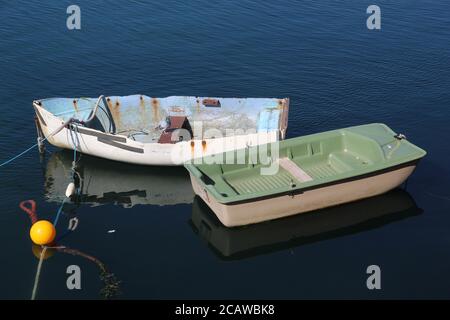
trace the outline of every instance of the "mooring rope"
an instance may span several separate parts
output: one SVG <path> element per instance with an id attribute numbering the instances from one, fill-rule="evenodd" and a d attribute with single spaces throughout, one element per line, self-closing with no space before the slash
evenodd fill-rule
<path id="1" fill-rule="evenodd" d="M 78 137 L 77 133 L 79 133 L 78 127 L 77 125 L 73 125 L 74 130 L 70 130 L 70 136 L 73 146 L 73 159 L 74 157 L 72 164 L 72 174 L 76 174 L 75 170 L 77 162 L 77 149 L 80 145 L 80 141 Z"/>
<path id="2" fill-rule="evenodd" d="M 81 123 L 77 119 L 71 118 L 47 136 L 43 138 L 39 138 L 39 142 L 33 145 L 27 149 L 8 160 L 0 164 L 0 167 L 4 166 L 19 158 L 56 134 L 64 128 L 69 126 L 72 122 L 76 122 Z M 71 250 L 67 248 L 63 247 L 63 249 L 59 248 L 61 251 L 81 255 L 97 263 L 101 268 L 103 276 L 106 280 L 109 280 L 105 288 L 111 287 L 114 289 L 118 288 L 118 284 L 110 281 L 115 279 L 113 274 L 109 274 L 103 264 L 96 259 L 88 255 L 82 254 L 76 250 Z M 31 221 L 32 225 L 38 221 L 36 210 L 36 202 L 32 200 L 21 201 L 19 207 L 27 213 Z M 79 174 L 76 170 L 77 154 L 77 148 L 80 144 L 77 134 L 78 132 L 78 126 L 75 125 L 74 133 L 69 129 L 71 138 L 74 148 L 72 168 L 72 183 L 74 180 L 74 175 L 76 174 L 81 178 Z M 48 246 L 43 246 L 40 255 L 34 282 L 32 293 L 31 300 L 35 300 L 39 282 L 43 262 Z M 53 223 L 55 228 L 57 224 L 67 198 L 64 198 L 58 210 Z M 88 120 L 88 122 L 94 118 L 96 111 L 103 96 L 100 96 L 92 113 Z M 31 206 L 27 206 L 28 203 Z"/>
<path id="3" fill-rule="evenodd" d="M 29 148 L 15 156 L 10 159 L 6 161 L 1 164 L 0 163 L 0 167 L 1 167 L 8 164 L 9 163 L 20 157 L 28 152 L 39 145 L 39 143 L 37 143 L 35 144 Z"/>
<path id="4" fill-rule="evenodd" d="M 40 257 L 38 265 L 33 288 L 32 293 L 31 300 L 35 300 L 36 295 L 39 281 L 42 265 L 45 255 L 47 248 L 48 247 L 44 246 L 43 249 L 40 254 Z"/>
<path id="5" fill-rule="evenodd" d="M 55 227 L 55 229 L 57 224 L 61 213 L 66 200 L 66 198 L 64 198 L 58 210 L 54 220 L 53 224 Z"/>
<path id="6" fill-rule="evenodd" d="M 100 95 L 90 115 L 87 120 L 83 121 L 81 121 L 75 118 L 71 118 L 65 122 L 63 124 L 50 134 L 42 139 L 40 141 L 19 154 L 4 162 L 0 164 L 0 167 L 6 165 L 25 154 L 34 148 L 38 146 L 49 138 L 56 134 L 60 131 L 65 127 L 67 127 L 70 123 L 75 122 L 85 124 L 91 122 L 94 118 L 99 107 L 100 103 L 104 97 L 103 95 Z M 75 132 L 75 135 L 78 141 L 78 138 Z M 76 129 L 77 131 L 78 133 L 78 129 Z M 76 147 L 73 148 L 76 149 Z"/>
<path id="7" fill-rule="evenodd" d="M 10 163 L 28 152 L 39 145 L 39 143 L 37 143 L 17 155 L 6 161 L 0 164 L 0 168 L 1 167 Z M 71 118 L 69 120 L 64 123 L 54 131 L 46 137 L 45 137 L 39 142 L 43 142 L 47 140 L 56 134 L 73 121 L 75 121 L 75 119 Z"/>

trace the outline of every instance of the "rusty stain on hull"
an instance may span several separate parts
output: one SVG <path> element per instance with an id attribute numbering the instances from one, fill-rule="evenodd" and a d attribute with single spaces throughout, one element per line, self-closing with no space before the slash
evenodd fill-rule
<path id="1" fill-rule="evenodd" d="M 73 104 L 75 112 L 78 113 L 78 109 L 77 102 L 76 100 L 73 100 Z"/>
<path id="2" fill-rule="evenodd" d="M 202 148 L 203 154 L 206 150 L 207 144 L 205 140 L 203 140 L 202 143 Z"/>
<path id="3" fill-rule="evenodd" d="M 197 96 L 196 98 L 196 111 L 199 112 L 200 112 L 200 100 Z"/>
<path id="4" fill-rule="evenodd" d="M 205 107 L 221 107 L 221 104 L 219 99 L 207 98 L 208 99 L 203 99 L 203 102 L 202 102 Z"/>
<path id="5" fill-rule="evenodd" d="M 108 108 L 111 112 L 112 110 L 111 99 L 109 97 L 105 100 L 107 101 Z"/>
<path id="6" fill-rule="evenodd" d="M 119 127 L 121 126 L 121 119 L 120 104 L 118 100 L 117 99 L 113 105 L 112 104 L 112 109 L 110 106 L 110 110 L 112 114 L 113 118 L 116 123 L 116 126 Z"/>
<path id="7" fill-rule="evenodd" d="M 151 102 L 152 106 L 153 118 L 155 123 L 159 122 L 160 118 L 159 106 L 159 102 L 157 98 L 152 98 Z"/>
<path id="8" fill-rule="evenodd" d="M 275 132 L 280 134 L 273 134 L 274 139 L 284 138 L 287 125 L 289 99 L 267 98 L 217 98 L 194 96 L 172 96 L 160 98 L 140 94 L 128 96 L 106 96 L 99 105 L 97 116 L 98 122 L 86 122 L 86 128 L 92 129 L 91 131 L 114 137 L 120 137 L 133 140 L 129 147 L 141 147 L 140 143 L 145 144 L 158 144 L 163 130 L 177 117 L 182 118 L 189 124 L 190 138 L 184 139 L 188 143 L 187 150 L 183 148 L 189 154 L 190 147 L 192 155 L 201 156 L 215 151 L 214 141 L 202 138 L 207 130 L 213 129 L 221 133 L 213 134 L 212 139 L 228 135 L 229 130 L 236 130 L 234 134 L 246 135 L 246 130 L 250 130 L 263 133 Z M 99 98 L 51 98 L 32 101 L 36 108 L 41 107 L 55 116 L 63 123 L 73 117 L 82 121 L 90 118 Z M 219 106 L 220 100 L 220 107 L 210 108 L 204 107 L 203 103 Z M 170 163 L 170 159 L 161 161 L 161 163 Z M 177 143 L 183 139 L 176 139 L 173 144 Z M 167 118 L 167 123 L 159 122 Z M 194 141 L 192 137 L 196 137 L 200 140 Z M 42 125 L 43 121 L 39 119 Z M 151 158 L 148 162 L 152 162 Z"/>
<path id="9" fill-rule="evenodd" d="M 145 118 L 146 112 L 145 100 L 144 99 L 142 95 L 141 95 L 139 99 L 139 111 L 141 122 L 142 123 Z"/>
<path id="10" fill-rule="evenodd" d="M 193 141 L 190 142 L 191 150 L 191 154 L 192 158 L 194 156 L 195 146 L 195 142 Z"/>

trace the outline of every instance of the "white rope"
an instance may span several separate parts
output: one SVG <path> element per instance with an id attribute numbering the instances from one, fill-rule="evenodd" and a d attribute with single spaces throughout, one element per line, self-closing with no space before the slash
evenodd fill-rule
<path id="1" fill-rule="evenodd" d="M 31 300 L 35 300 L 36 295 L 39 281 L 40 275 L 44 257 L 46 252 L 47 248 L 45 245 L 43 249 L 41 252 L 36 274 L 34 284 L 32 293 Z"/>

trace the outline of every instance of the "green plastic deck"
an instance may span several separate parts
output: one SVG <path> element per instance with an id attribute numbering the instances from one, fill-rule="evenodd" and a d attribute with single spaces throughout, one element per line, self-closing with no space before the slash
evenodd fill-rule
<path id="1" fill-rule="evenodd" d="M 233 151 L 234 155 L 229 153 L 203 159 L 203 164 L 186 163 L 185 166 L 194 178 L 220 203 L 229 203 L 241 201 L 248 201 L 257 198 L 277 195 L 288 192 L 299 192 L 303 189 L 307 189 L 381 171 L 407 163 L 418 160 L 426 155 L 425 151 L 406 140 L 396 137 L 396 133 L 387 126 L 379 123 L 369 124 L 330 131 L 289 139 L 279 142 L 278 159 L 272 159 L 272 166 L 274 161 L 283 162 L 283 165 L 279 165 L 276 174 L 270 175 L 261 175 L 261 168 L 268 167 L 265 161 L 258 159 L 252 163 L 249 150 L 241 150 Z M 218 159 L 236 159 L 238 154 L 245 154 L 245 164 L 225 164 L 217 163 L 209 164 Z M 276 154 L 267 146 L 269 153 Z"/>

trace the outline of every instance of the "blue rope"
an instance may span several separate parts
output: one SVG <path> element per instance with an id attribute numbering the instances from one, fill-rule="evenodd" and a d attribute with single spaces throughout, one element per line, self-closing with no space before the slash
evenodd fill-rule
<path id="1" fill-rule="evenodd" d="M 1 167 L 5 165 L 8 164 L 16 159 L 20 157 L 31 150 L 37 146 L 38 146 L 38 143 L 35 144 L 29 148 L 19 154 L 4 162 L 0 164 L 0 168 Z"/>
<path id="2" fill-rule="evenodd" d="M 77 153 L 76 146 L 74 146 L 73 155 L 73 159 L 71 171 L 72 171 L 72 182 L 73 180 L 73 176 L 75 172 L 75 168 L 76 164 Z"/>
<path id="3" fill-rule="evenodd" d="M 40 144 L 38 143 L 37 143 L 32 146 L 19 154 L 8 160 L 0 164 L 0 168 L 1 167 L 5 165 L 8 164 L 16 159 L 20 157 L 34 148 Z M 62 128 L 74 120 L 71 118 L 63 124 L 64 125 L 60 127 L 49 135 L 49 136 L 44 138 L 39 142 L 43 142 L 42 143 L 47 140 L 47 138 L 55 134 L 61 130 Z"/>
<path id="4" fill-rule="evenodd" d="M 61 213 L 65 202 L 66 201 L 65 197 L 61 204 L 59 208 L 56 216 L 54 220 L 53 225 L 56 227 L 57 224 Z"/>
<path id="5" fill-rule="evenodd" d="M 77 145 L 80 145 L 77 134 L 75 132 L 73 133 L 72 134 L 72 130 L 70 131 L 70 135 L 73 145 L 73 159 L 72 172 L 73 174 L 75 170 L 75 166 L 77 155 Z M 78 130 L 78 126 L 74 125 L 76 132 L 79 132 Z M 75 139 L 74 137 L 75 135 Z"/>

